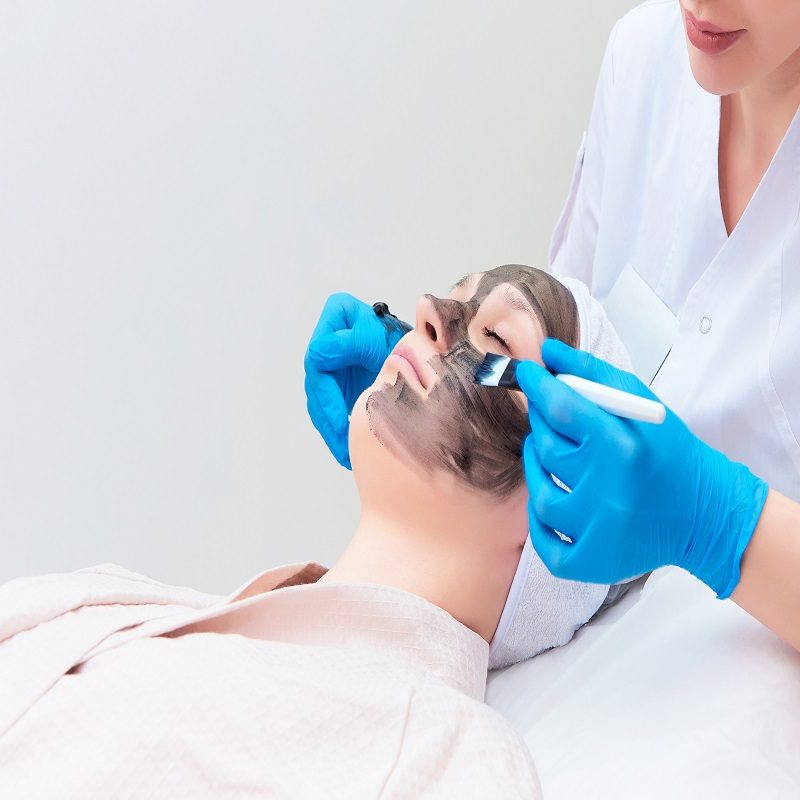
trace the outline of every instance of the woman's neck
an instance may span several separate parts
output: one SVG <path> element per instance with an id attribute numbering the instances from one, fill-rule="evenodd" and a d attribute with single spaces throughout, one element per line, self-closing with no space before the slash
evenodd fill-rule
<path id="1" fill-rule="evenodd" d="M 735 228 L 757 187 L 766 172 L 800 105 L 800 49 L 794 55 L 772 73 L 737 92 L 722 98 L 719 137 L 719 189 L 724 221 L 728 235 Z"/>
<path id="2" fill-rule="evenodd" d="M 723 113 L 728 115 L 728 124 L 735 132 L 743 149 L 754 154 L 767 153 L 771 158 L 787 130 L 800 104 L 800 49 L 795 54 L 770 74 L 737 92 L 723 98 Z"/>
<path id="3" fill-rule="evenodd" d="M 525 542 L 499 538 L 494 525 L 465 520 L 457 525 L 433 521 L 429 524 L 419 521 L 408 522 L 391 516 L 367 512 L 363 514 L 354 536 L 340 559 L 320 580 L 353 583 L 369 583 L 385 585 L 408 591 L 438 606 L 489 642 L 497 626 Z"/>

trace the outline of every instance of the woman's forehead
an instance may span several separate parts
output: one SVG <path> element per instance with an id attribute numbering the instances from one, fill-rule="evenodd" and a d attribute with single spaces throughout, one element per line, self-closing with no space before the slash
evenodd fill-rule
<path id="1" fill-rule="evenodd" d="M 519 293 L 528 300 L 533 292 L 533 286 L 537 271 L 532 268 L 521 265 L 506 265 L 491 270 L 471 273 L 460 279 L 451 289 L 448 298 L 466 302 L 474 298 L 480 303 L 502 285 L 506 288 L 505 297 L 508 298 Z"/>
<path id="2" fill-rule="evenodd" d="M 465 302 L 471 299 L 475 292 L 481 277 L 486 273 L 483 272 L 474 272 L 463 277 L 453 285 L 448 294 L 448 298 Z"/>

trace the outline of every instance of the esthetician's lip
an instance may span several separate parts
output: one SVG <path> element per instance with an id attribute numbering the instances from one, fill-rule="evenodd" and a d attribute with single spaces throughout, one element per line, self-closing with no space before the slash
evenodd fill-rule
<path id="1" fill-rule="evenodd" d="M 731 47 L 746 33 L 746 29 L 729 30 L 706 20 L 699 20 L 688 10 L 684 8 L 685 24 L 687 36 L 692 45 L 702 52 L 711 55 L 718 55 L 726 51 Z"/>
<path id="2" fill-rule="evenodd" d="M 392 352 L 390 357 L 393 356 L 406 362 L 410 365 L 423 389 L 427 390 L 428 385 L 423 378 L 423 370 L 419 362 L 417 354 L 409 347 L 403 343 L 399 343 Z"/>

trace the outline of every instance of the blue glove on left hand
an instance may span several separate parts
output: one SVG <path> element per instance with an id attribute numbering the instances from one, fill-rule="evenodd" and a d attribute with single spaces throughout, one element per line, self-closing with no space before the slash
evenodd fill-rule
<path id="1" fill-rule="evenodd" d="M 561 578 L 600 583 L 615 583 L 669 564 L 683 567 L 713 589 L 721 599 L 729 596 L 739 582 L 740 559 L 753 534 L 768 492 L 767 485 L 742 464 L 732 461 L 697 438 L 670 409 L 661 426 L 613 416 L 581 396 L 536 363 L 526 361 L 517 368 L 517 380 L 528 398 L 531 429 L 522 449 L 529 499 L 530 534 L 535 549 L 553 574 Z M 542 359 L 552 372 L 572 374 L 656 400 L 655 395 L 633 375 L 551 338 L 542 347 Z M 565 492 L 550 477 L 555 475 L 573 491 Z M 568 535 L 572 542 L 564 542 L 555 531 Z"/>
<path id="2" fill-rule="evenodd" d="M 305 360 L 305 387 L 308 411 L 312 421 L 338 462 L 347 468 L 351 468 L 348 449 L 349 415 L 358 396 L 374 382 L 384 362 L 396 343 L 411 327 L 391 314 L 385 302 L 371 306 L 346 293 L 336 293 L 328 298 L 307 349 Z"/>

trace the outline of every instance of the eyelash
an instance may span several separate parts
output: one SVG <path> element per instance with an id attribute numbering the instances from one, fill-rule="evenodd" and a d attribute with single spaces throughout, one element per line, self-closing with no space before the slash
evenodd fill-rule
<path id="1" fill-rule="evenodd" d="M 500 345 L 508 351 L 510 352 L 510 348 L 504 339 L 497 334 L 494 330 L 484 327 L 482 331 L 485 336 L 492 338 L 499 342 Z"/>

